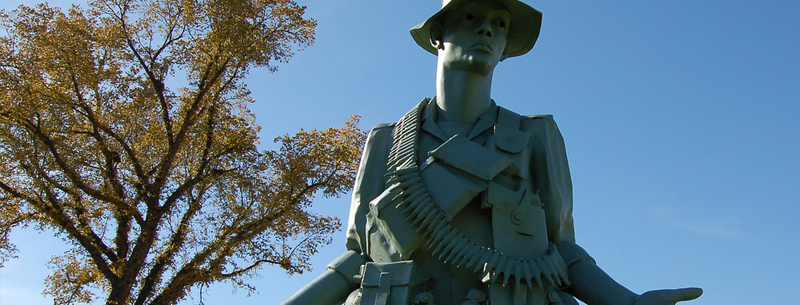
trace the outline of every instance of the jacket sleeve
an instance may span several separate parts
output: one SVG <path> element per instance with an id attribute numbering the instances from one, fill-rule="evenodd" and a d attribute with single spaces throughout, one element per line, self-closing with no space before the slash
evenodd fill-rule
<path id="1" fill-rule="evenodd" d="M 341 304 L 358 285 L 352 277 L 358 273 L 361 265 L 370 259 L 366 245 L 366 215 L 369 210 L 369 202 L 384 191 L 386 163 L 393 139 L 392 135 L 393 125 L 384 124 L 374 127 L 370 132 L 366 141 L 355 183 L 346 235 L 346 244 L 347 250 L 330 264 L 324 273 L 305 286 L 281 304 L 286 305 L 326 305 Z"/>
<path id="2" fill-rule="evenodd" d="M 548 115 L 539 116 L 527 117 L 524 123 L 532 135 L 531 143 L 533 150 L 531 165 L 532 176 L 541 199 L 544 204 L 549 240 L 555 244 L 565 243 L 575 243 L 575 237 L 572 213 L 573 206 L 572 185 L 565 147 L 563 138 L 552 116 Z"/>
<path id="3" fill-rule="evenodd" d="M 366 242 L 366 215 L 369 211 L 369 203 L 385 190 L 385 175 L 389 151 L 392 145 L 393 139 L 392 133 L 394 124 L 379 124 L 370 131 L 366 141 L 354 186 L 346 236 L 346 246 L 348 250 L 359 253 L 368 257 Z"/>

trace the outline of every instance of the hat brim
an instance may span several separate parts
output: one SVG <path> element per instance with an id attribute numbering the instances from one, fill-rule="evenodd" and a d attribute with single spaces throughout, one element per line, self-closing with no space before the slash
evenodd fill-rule
<path id="1" fill-rule="evenodd" d="M 508 7 L 511 17 L 510 27 L 508 33 L 506 47 L 507 57 L 511 57 L 523 55 L 532 49 L 536 42 L 540 33 L 542 18 L 542 13 L 526 4 L 516 0 L 493 0 Z M 438 55 L 437 49 L 432 45 L 430 37 L 430 27 L 445 14 L 453 10 L 459 5 L 468 0 L 453 0 L 443 7 L 436 13 L 425 21 L 411 28 L 410 33 L 417 44 L 421 47 L 434 55 Z"/>

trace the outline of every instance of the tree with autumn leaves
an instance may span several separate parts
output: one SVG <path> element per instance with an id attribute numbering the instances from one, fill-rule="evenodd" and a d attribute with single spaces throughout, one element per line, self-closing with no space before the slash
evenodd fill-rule
<path id="1" fill-rule="evenodd" d="M 309 270 L 308 259 L 339 225 L 339 220 L 308 212 L 313 195 L 340 196 L 352 186 L 364 134 L 356 126 L 357 118 L 350 118 L 343 127 L 306 131 L 275 138 L 276 150 L 259 150 L 259 126 L 246 106 L 253 101 L 243 79 L 253 67 L 275 71 L 277 64 L 287 62 L 294 52 L 313 43 L 315 20 L 304 17 L 305 8 L 290 0 L 97 0 L 84 9 L 75 5 L 66 11 L 43 5 L 0 12 L 0 99 L 0 264 L 16 254 L 10 230 L 23 227 L 55 232 L 71 244 L 71 251 L 55 255 L 50 263 L 53 272 L 46 280 L 45 293 L 53 296 L 59 305 L 103 299 L 108 304 L 175 304 L 201 285 L 227 280 L 251 290 L 246 280 L 264 265 L 274 265 L 293 273 Z"/>

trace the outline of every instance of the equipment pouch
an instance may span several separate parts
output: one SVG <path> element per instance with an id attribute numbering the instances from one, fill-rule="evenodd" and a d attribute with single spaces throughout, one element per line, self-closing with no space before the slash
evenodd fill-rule
<path id="1" fill-rule="evenodd" d="M 422 244 L 422 240 L 416 231 L 406 219 L 406 215 L 398 208 L 394 198 L 401 193 L 394 184 L 370 202 L 370 210 L 367 221 L 370 225 L 368 227 L 375 226 L 377 230 L 370 229 L 370 238 L 368 239 L 371 256 L 375 262 L 382 262 L 408 259 L 415 250 Z"/>
<path id="2" fill-rule="evenodd" d="M 388 305 L 402 305 L 413 304 L 414 300 L 414 296 L 425 292 L 426 288 L 426 283 L 430 280 L 431 276 L 412 261 L 401 261 L 389 263 L 379 263 L 369 262 L 362 266 L 361 272 L 362 286 L 361 304 Z"/>

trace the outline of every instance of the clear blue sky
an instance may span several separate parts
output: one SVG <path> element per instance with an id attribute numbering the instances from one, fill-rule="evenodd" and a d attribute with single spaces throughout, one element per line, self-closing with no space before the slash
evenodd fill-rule
<path id="1" fill-rule="evenodd" d="M 800 300 L 800 224 L 800 70 L 800 1 L 673 0 L 635 1 L 525 1 L 544 13 L 543 29 L 538 43 L 528 55 L 503 61 L 495 72 L 493 98 L 501 105 L 524 114 L 553 114 L 565 138 L 574 186 L 577 240 L 612 277 L 637 292 L 658 288 L 697 286 L 705 288 L 704 296 L 690 304 L 781 304 Z M 434 95 L 435 58 L 415 45 L 407 31 L 441 7 L 437 0 L 300 0 L 308 8 L 307 15 L 318 20 L 316 45 L 298 53 L 275 74 L 255 70 L 247 80 L 257 102 L 252 107 L 262 128 L 263 143 L 268 143 L 276 135 L 295 132 L 299 128 L 339 126 L 353 113 L 363 116 L 361 127 L 367 129 L 380 122 L 394 122 L 420 99 Z M 65 248 L 59 239 L 29 231 L 15 232 L 20 257 L 0 270 L 0 304 L 53 304 L 51 299 L 40 296 L 47 271 L 43 266 L 53 252 Z M 243 292 L 231 295 L 228 283 L 211 287 L 202 295 L 204 304 L 278 304 L 323 271 L 327 263 L 344 251 L 342 231 L 335 240 L 313 259 L 314 272 L 290 277 L 273 266 L 263 269 L 253 281 L 260 293 L 249 297 Z M 349 198 L 318 201 L 317 211 L 338 216 L 346 222 Z M 182 304 L 199 304 L 197 292 Z M 20 2 L 2 1 L 2 8 L 15 7 Z"/>

